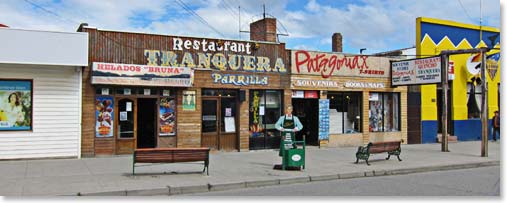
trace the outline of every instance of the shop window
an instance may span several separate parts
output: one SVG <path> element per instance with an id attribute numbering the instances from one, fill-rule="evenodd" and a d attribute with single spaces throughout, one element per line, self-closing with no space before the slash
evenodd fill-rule
<path id="1" fill-rule="evenodd" d="M 474 87 L 473 83 L 467 83 L 467 98 L 468 118 L 480 118 L 482 103 L 482 86 L 480 85 L 475 85 Z"/>
<path id="2" fill-rule="evenodd" d="M 330 101 L 329 106 L 329 134 L 338 134 L 357 133 L 362 132 L 362 127 L 361 123 L 362 119 L 361 115 L 362 103 L 362 92 L 345 92 L 341 93 L 335 92 L 331 92 L 327 94 Z"/>
<path id="3" fill-rule="evenodd" d="M 399 93 L 378 93 L 372 92 L 369 96 L 369 132 L 379 132 L 400 131 L 400 106 Z"/>
<path id="4" fill-rule="evenodd" d="M 275 129 L 275 125 L 282 113 L 282 92 L 275 90 L 251 90 L 249 94 L 250 99 L 249 110 L 249 118 L 250 123 L 249 127 L 250 135 L 250 149 L 276 148 L 279 143 L 279 132 Z"/>
<path id="5" fill-rule="evenodd" d="M 95 93 L 98 95 L 112 95 L 114 94 L 113 90 L 114 92 L 113 88 L 107 87 L 103 87 L 99 86 L 95 88 Z"/>
<path id="6" fill-rule="evenodd" d="M 213 89 L 204 89 L 202 92 L 202 96 L 214 96 L 231 97 L 236 97 L 238 93 L 237 94 L 237 90 L 231 90 L 219 89 L 221 90 Z"/>

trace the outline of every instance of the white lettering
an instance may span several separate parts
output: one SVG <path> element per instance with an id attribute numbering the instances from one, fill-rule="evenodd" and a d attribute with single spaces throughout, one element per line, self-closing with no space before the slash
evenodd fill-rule
<path id="1" fill-rule="evenodd" d="M 173 38 L 173 50 L 183 50 L 182 47 L 183 42 L 182 39 L 178 38 Z"/>

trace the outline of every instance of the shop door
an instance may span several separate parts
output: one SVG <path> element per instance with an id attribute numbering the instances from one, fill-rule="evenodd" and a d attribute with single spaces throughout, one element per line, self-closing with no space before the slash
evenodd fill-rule
<path id="1" fill-rule="evenodd" d="M 207 98 L 202 100 L 202 130 L 201 147 L 208 147 L 212 149 L 218 149 L 219 130 L 218 119 L 219 118 L 218 111 L 218 98 Z"/>
<path id="2" fill-rule="evenodd" d="M 157 104 L 156 106 L 157 99 L 151 98 L 139 98 L 137 101 L 138 105 L 137 112 L 137 148 L 155 148 L 157 143 L 157 125 L 156 120 L 157 114 L 156 110 Z"/>
<path id="3" fill-rule="evenodd" d="M 236 98 L 232 97 L 233 98 L 206 98 L 202 100 L 202 138 L 201 147 L 209 147 L 213 149 L 219 150 L 232 151 L 237 149 L 237 140 L 236 117 L 237 107 Z"/>
<path id="4" fill-rule="evenodd" d="M 236 116 L 236 98 L 220 98 L 220 106 L 219 121 L 220 125 L 219 146 L 220 150 L 231 151 L 236 150 L 237 142 Z"/>
<path id="5" fill-rule="evenodd" d="M 137 129 L 136 116 L 135 114 L 137 106 L 136 100 L 131 98 L 119 98 L 117 108 L 116 119 L 116 139 L 117 137 L 116 146 L 116 154 L 131 154 L 136 147 Z"/>
<path id="6" fill-rule="evenodd" d="M 301 141 L 304 133 L 305 137 L 307 145 L 319 145 L 318 135 L 319 119 L 319 99 L 292 99 L 293 111 L 293 115 L 297 116 L 303 126 L 303 130 L 296 133 L 296 140 Z"/>

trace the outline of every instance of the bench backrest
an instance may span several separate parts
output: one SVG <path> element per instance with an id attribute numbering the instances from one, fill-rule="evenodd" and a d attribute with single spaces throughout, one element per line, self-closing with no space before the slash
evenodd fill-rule
<path id="1" fill-rule="evenodd" d="M 151 149 L 136 149 L 134 152 L 134 161 L 137 163 L 166 163 L 183 162 L 204 161 L 208 161 L 209 157 L 209 153 L 210 149 L 208 148 L 153 148 Z"/>
<path id="2" fill-rule="evenodd" d="M 390 141 L 386 142 L 380 142 L 370 143 L 369 150 L 370 153 L 379 153 L 393 151 L 400 148 L 401 142 L 402 141 Z"/>

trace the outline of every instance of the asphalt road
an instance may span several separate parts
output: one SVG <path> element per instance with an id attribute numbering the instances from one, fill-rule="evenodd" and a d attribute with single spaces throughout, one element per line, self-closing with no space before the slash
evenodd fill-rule
<path id="1" fill-rule="evenodd" d="M 500 167 L 498 166 L 469 169 L 429 172 L 413 174 L 390 176 L 371 177 L 314 182 L 286 185 L 243 189 L 184 195 L 187 196 L 495 196 L 499 197 L 500 193 Z"/>

